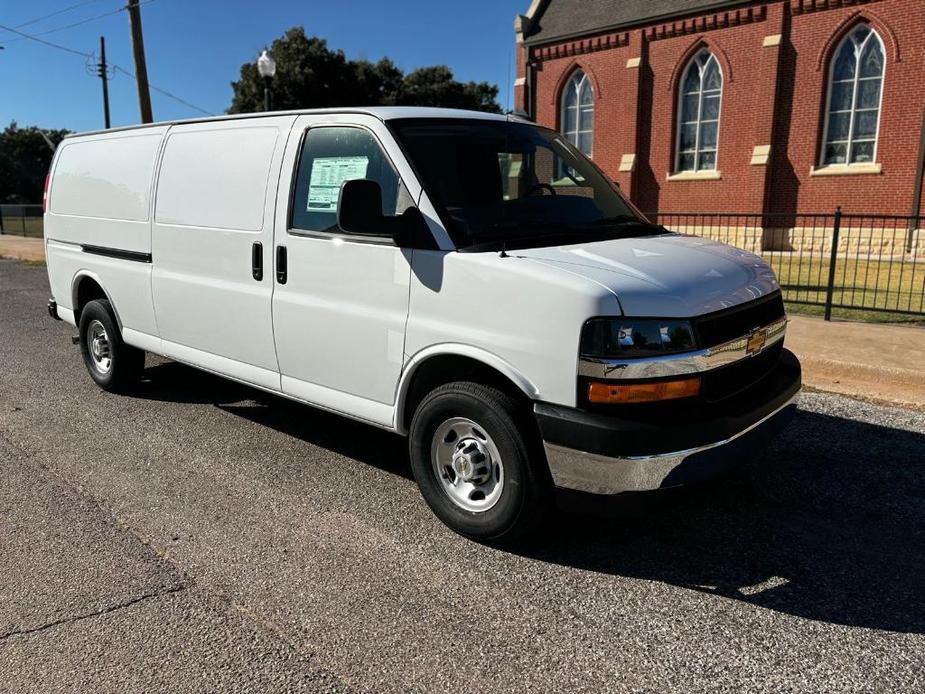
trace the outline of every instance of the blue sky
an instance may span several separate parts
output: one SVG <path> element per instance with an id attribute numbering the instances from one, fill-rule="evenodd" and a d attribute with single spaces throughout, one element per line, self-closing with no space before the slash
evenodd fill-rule
<path id="1" fill-rule="evenodd" d="M 490 81 L 500 86 L 499 101 L 507 105 L 513 49 L 513 17 L 528 8 L 530 0 L 141 0 L 150 82 L 212 113 L 222 113 L 231 101 L 230 81 L 236 78 L 241 63 L 255 59 L 260 50 L 293 25 L 303 25 L 307 32 L 327 39 L 330 47 L 342 49 L 349 58 L 377 59 L 389 55 L 404 71 L 431 64 L 448 64 L 460 80 Z M 86 58 L 56 50 L 0 29 L 0 128 L 15 120 L 23 125 L 84 130 L 102 128 L 101 81 L 89 73 Z M 89 19 L 79 26 L 44 34 L 41 38 L 86 53 L 98 54 L 100 35 L 106 35 L 107 59 L 134 73 L 127 14 L 119 10 L 125 0 L 83 0 L 82 6 L 18 29 L 36 35 Z M 0 25 L 14 27 L 82 2 L 77 0 L 0 1 Z M 132 124 L 139 119 L 134 81 L 120 72 L 110 83 L 112 125 Z M 155 120 L 196 117 L 198 112 L 152 91 Z M 115 14 L 93 20 L 109 11 Z"/>

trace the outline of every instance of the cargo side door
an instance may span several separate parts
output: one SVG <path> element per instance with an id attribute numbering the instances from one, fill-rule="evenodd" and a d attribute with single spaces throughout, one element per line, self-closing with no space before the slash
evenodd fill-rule
<path id="1" fill-rule="evenodd" d="M 280 390 L 271 316 L 273 281 L 271 266 L 276 193 L 282 159 L 294 116 L 208 122 L 173 126 L 166 137 L 157 182 L 152 240 L 153 272 L 153 296 L 158 330 L 167 356 L 272 390 Z"/>

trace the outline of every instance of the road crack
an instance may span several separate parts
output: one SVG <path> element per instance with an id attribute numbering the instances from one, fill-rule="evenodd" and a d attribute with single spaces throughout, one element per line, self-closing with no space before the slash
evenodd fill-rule
<path id="1" fill-rule="evenodd" d="M 29 635 L 42 632 L 57 626 L 71 624 L 112 613 L 116 611 L 128 608 L 145 601 L 167 596 L 187 589 L 187 585 L 179 585 L 159 591 L 146 593 L 96 611 L 86 613 L 58 619 L 39 626 L 26 629 L 18 629 L 0 634 L 0 643 L 11 637 Z"/>

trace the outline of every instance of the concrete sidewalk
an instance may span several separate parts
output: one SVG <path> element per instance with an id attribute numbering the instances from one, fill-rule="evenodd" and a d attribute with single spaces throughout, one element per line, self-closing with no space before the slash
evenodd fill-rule
<path id="1" fill-rule="evenodd" d="M 827 322 L 819 318 L 791 315 L 785 343 L 801 360 L 805 385 L 821 390 L 886 402 L 925 410 L 925 328 L 899 325 L 838 321 Z"/>
<path id="2" fill-rule="evenodd" d="M 3 234 L 0 234 L 0 258 L 10 258 L 34 262 L 39 262 L 44 261 L 45 257 L 44 252 L 44 239 Z"/>
<path id="3" fill-rule="evenodd" d="M 832 321 L 792 314 L 785 345 L 799 356 L 803 365 L 804 383 L 815 389 L 925 410 L 925 328 L 887 324 Z M 0 256 L 33 261 L 44 261 L 43 239 L 0 235 Z"/>

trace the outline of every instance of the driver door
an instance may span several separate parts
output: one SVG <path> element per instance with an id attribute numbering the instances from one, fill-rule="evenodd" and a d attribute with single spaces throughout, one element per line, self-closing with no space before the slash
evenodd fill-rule
<path id="1" fill-rule="evenodd" d="M 411 205 L 421 192 L 386 127 L 371 116 L 322 114 L 297 118 L 283 165 L 283 180 L 290 179 L 290 186 L 280 185 L 278 209 L 289 209 L 289 215 L 278 215 L 275 233 L 276 284 L 273 297 L 273 324 L 283 392 L 294 397 L 384 426 L 391 426 L 397 386 L 404 359 L 405 325 L 408 313 L 411 251 L 398 248 L 390 238 L 358 236 L 342 233 L 336 222 L 340 186 L 346 179 L 365 178 L 377 181 L 383 190 L 383 213 L 396 215 Z"/>

